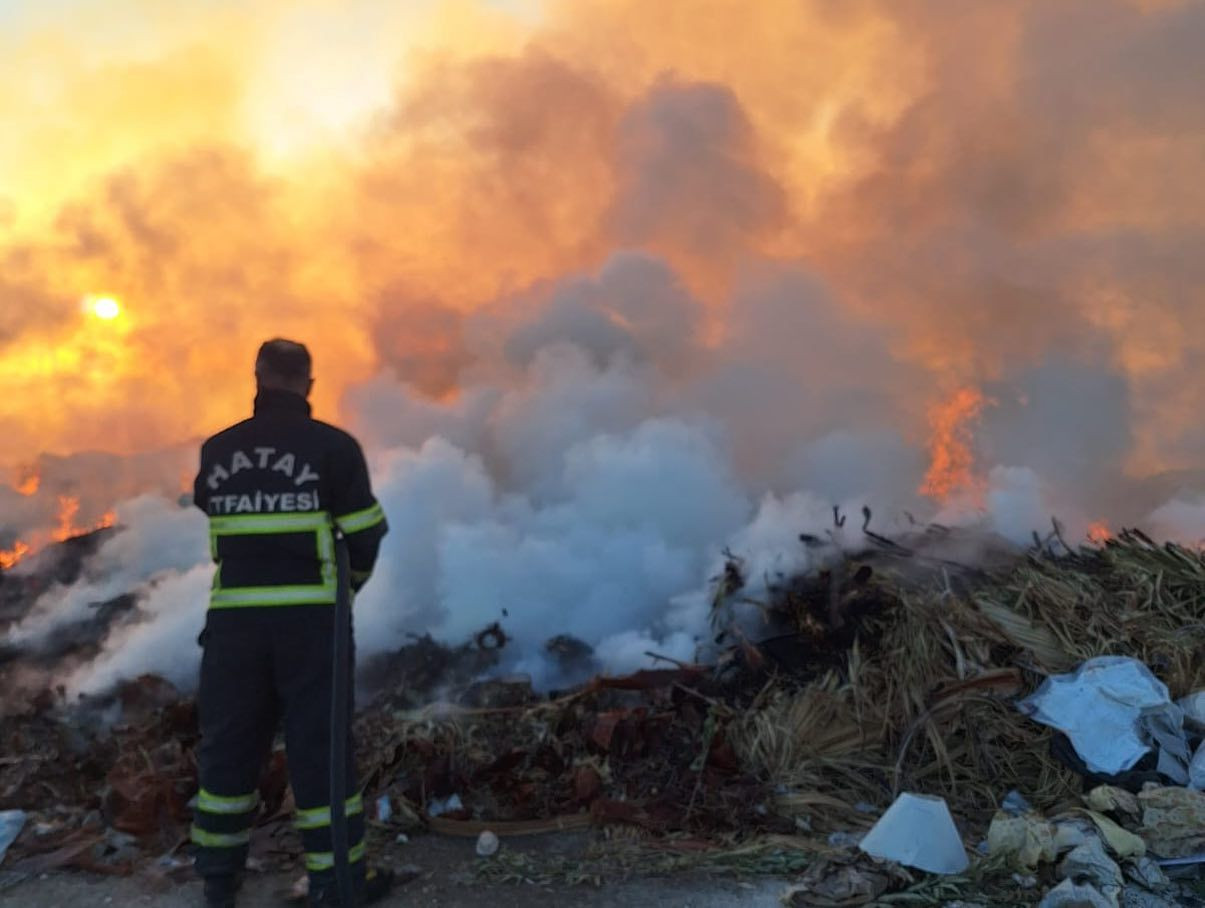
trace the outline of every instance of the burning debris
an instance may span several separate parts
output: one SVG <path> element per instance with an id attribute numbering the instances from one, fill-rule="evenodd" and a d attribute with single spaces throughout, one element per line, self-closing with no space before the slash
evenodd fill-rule
<path id="1" fill-rule="evenodd" d="M 765 856 L 765 842 L 814 858 L 797 892 L 874 893 L 930 885 L 913 871 L 877 865 L 848 849 L 904 791 L 943 798 L 968 844 L 983 837 L 1010 791 L 1034 811 L 1059 815 L 1097 784 L 1113 784 L 1122 804 L 1172 784 L 1152 755 L 1110 778 L 1088 769 L 1063 734 L 1024 715 L 1016 704 L 1045 680 L 1101 655 L 1141 659 L 1178 699 L 1205 688 L 1202 662 L 1205 554 L 1124 531 L 1098 547 L 1063 548 L 1056 533 L 1023 556 L 989 568 L 960 566 L 943 555 L 950 532 L 934 527 L 896 541 L 871 533 L 866 514 L 866 548 L 842 553 L 809 536 L 803 543 L 826 551 L 820 569 L 768 583 L 765 598 L 747 596 L 746 566 L 734 556 L 716 582 L 714 658 L 703 664 L 676 664 L 619 677 L 598 676 L 569 690 L 538 696 L 528 678 L 495 676 L 508 638 L 497 624 L 451 649 L 426 636 L 364 666 L 359 686 L 371 699 L 355 722 L 363 780 L 378 813 L 376 835 L 396 827 L 475 837 L 488 830 L 499 837 L 590 826 L 628 830 L 659 854 L 682 845 L 711 856 L 740 847 Z M 161 679 L 143 677 L 101 697 L 66 705 L 49 694 L 26 703 L 0 746 L 0 809 L 24 809 L 33 819 L 9 851 L 15 868 L 67 866 L 127 873 L 156 856 L 180 854 L 196 783 L 196 726 L 191 704 Z M 289 809 L 282 752 L 265 771 L 258 853 L 286 866 L 301 851 L 285 822 Z M 988 858 L 957 877 L 1004 892 L 1021 886 Z M 547 651 L 580 668 L 593 658 L 587 645 L 562 635 L 549 640 Z M 1161 840 L 1134 826 L 1159 858 Z"/>

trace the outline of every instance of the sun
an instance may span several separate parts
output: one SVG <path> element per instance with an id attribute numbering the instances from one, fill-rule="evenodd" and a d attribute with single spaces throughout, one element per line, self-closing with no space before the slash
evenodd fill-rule
<path id="1" fill-rule="evenodd" d="M 85 310 L 97 318 L 108 321 L 115 319 L 121 314 L 121 306 L 118 300 L 112 296 L 90 295 L 83 300 Z"/>

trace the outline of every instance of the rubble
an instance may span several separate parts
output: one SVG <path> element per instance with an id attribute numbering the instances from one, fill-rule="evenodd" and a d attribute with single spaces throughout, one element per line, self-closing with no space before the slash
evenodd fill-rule
<path id="1" fill-rule="evenodd" d="M 810 537 L 803 541 L 824 567 L 803 576 L 776 578 L 763 595 L 749 596 L 742 564 L 734 558 L 717 582 L 713 616 L 715 645 L 700 664 L 673 664 L 620 677 L 599 676 L 548 695 L 536 692 L 527 676 L 505 676 L 508 640 L 503 626 L 491 626 L 456 648 L 424 636 L 362 667 L 356 734 L 365 793 L 377 806 L 369 830 L 382 849 L 421 829 L 482 839 L 593 827 L 607 830 L 613 848 L 638 845 L 662 867 L 700 866 L 747 871 L 801 872 L 789 904 L 854 904 L 896 892 L 947 900 L 996 893 L 1030 904 L 1042 898 L 1122 900 L 1164 886 L 1158 863 L 1205 852 L 1205 795 L 1174 784 L 1152 748 L 1169 725 L 1122 724 L 1150 754 L 1129 748 L 1138 762 L 1089 760 L 1072 740 L 1017 709 L 1052 677 L 1077 671 L 1101 657 L 1141 666 L 1180 714 L 1186 741 L 1200 734 L 1205 555 L 1126 532 L 1101 546 L 1072 550 L 1052 536 L 1022 555 L 959 564 L 959 534 L 932 526 L 895 541 L 867 532 L 865 549 L 855 553 Z M 160 679 L 143 678 L 91 703 L 67 704 L 47 691 L 16 706 L 0 749 L 0 809 L 24 809 L 31 816 L 8 859 L 29 866 L 85 866 L 123 872 L 181 852 L 195 788 L 195 718 L 190 704 Z M 954 839 L 987 840 L 985 855 L 936 877 L 858 852 L 871 823 L 907 792 L 944 801 Z M 277 754 L 261 786 L 265 804 L 252 845 L 256 859 L 288 867 L 301 849 L 291 837 L 284 756 Z M 551 638 L 545 652 L 567 675 L 597 668 L 588 645 L 564 636 Z M 504 876 L 521 857 L 504 848 L 481 864 L 482 872 Z"/>

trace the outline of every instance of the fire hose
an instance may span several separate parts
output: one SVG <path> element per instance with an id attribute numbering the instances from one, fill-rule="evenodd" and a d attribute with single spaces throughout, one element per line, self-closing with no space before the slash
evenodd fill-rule
<path id="1" fill-rule="evenodd" d="M 342 534 L 336 530 L 335 550 L 337 590 L 333 618 L 334 622 L 330 722 L 330 796 L 331 834 L 334 871 L 340 906 L 351 908 L 357 903 L 351 872 L 349 853 L 349 835 L 346 810 L 348 767 L 349 708 L 351 701 L 351 654 L 352 638 L 350 564 L 347 543 Z"/>

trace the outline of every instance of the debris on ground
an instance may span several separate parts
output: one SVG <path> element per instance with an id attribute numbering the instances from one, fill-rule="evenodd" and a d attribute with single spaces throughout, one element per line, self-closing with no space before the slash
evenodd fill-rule
<path id="1" fill-rule="evenodd" d="M 8 847 L 14 842 L 24 826 L 28 816 L 23 810 L 6 810 L 0 812 L 0 864 L 4 860 Z"/>
<path id="2" fill-rule="evenodd" d="M 597 676 L 550 694 L 538 693 L 527 676 L 506 676 L 508 635 L 495 624 L 455 648 L 425 636 L 363 666 L 358 685 L 365 702 L 354 723 L 374 852 L 399 852 L 402 839 L 424 830 L 474 839 L 492 855 L 473 871 L 497 879 L 598 881 L 618 872 L 665 872 L 689 866 L 713 873 L 792 875 L 787 904 L 865 904 L 871 901 L 1085 904 L 1129 904 L 1141 895 L 1192 904 L 1184 888 L 1205 850 L 1205 795 L 1191 788 L 1205 724 L 1205 554 L 1126 531 L 1100 545 L 1069 548 L 1056 532 L 1023 554 L 940 527 L 926 527 L 896 540 L 866 530 L 863 547 L 803 536 L 814 570 L 754 584 L 736 555 L 717 579 L 712 615 L 715 645 L 696 664 L 669 662 L 621 677 Z M 124 683 L 107 697 L 68 704 L 52 689 L 26 688 L 3 704 L 7 734 L 0 742 L 0 809 L 24 809 L 30 818 L 8 851 L 12 868 L 82 867 L 111 873 L 188 871 L 185 843 L 195 782 L 196 719 L 191 703 L 160 678 Z M 284 755 L 276 752 L 260 786 L 263 806 L 251 850 L 257 866 L 294 867 L 302 849 L 292 830 Z M 503 842 L 509 837 L 585 828 L 598 830 L 598 850 L 588 861 L 541 868 Z M 1057 708 L 1050 695 L 1069 682 L 1127 700 L 1104 739 Z M 941 810 L 906 822 L 913 845 L 943 843 L 941 862 L 875 843 L 886 827 L 918 803 Z M 590 646 L 570 636 L 550 638 L 545 653 L 571 678 L 598 670 Z M 23 606 L 5 578 L 5 614 L 18 621 Z M 19 655 L 0 653 L 0 680 L 14 676 Z M 82 630 L 71 646 L 99 645 Z"/>
<path id="3" fill-rule="evenodd" d="M 970 866 L 962 841 L 945 801 L 939 798 L 903 792 L 857 845 L 861 851 L 874 857 L 937 874 L 960 874 Z"/>

